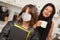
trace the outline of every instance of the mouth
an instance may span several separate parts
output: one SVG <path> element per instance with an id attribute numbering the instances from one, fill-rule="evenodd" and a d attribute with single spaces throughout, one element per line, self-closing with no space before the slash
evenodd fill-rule
<path id="1" fill-rule="evenodd" d="M 45 15 L 48 16 L 47 12 Z"/>

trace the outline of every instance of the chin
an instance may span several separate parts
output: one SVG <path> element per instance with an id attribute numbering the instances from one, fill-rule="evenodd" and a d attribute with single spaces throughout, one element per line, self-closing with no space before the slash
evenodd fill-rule
<path id="1" fill-rule="evenodd" d="M 45 16 L 43 17 L 48 18 L 50 16 Z"/>

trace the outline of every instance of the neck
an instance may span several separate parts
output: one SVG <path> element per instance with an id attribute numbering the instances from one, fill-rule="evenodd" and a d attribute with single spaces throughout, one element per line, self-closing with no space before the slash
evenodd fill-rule
<path id="1" fill-rule="evenodd" d="M 23 28 L 28 29 L 29 27 L 29 23 L 27 22 L 23 22 L 22 27 L 25 27 Z"/>

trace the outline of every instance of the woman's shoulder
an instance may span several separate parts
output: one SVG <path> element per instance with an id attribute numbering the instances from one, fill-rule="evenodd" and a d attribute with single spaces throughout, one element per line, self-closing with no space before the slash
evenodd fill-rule
<path id="1" fill-rule="evenodd" d="M 12 27 L 14 23 L 13 21 L 8 21 L 6 25 L 4 26 L 7 26 Z"/>
<path id="2" fill-rule="evenodd" d="M 29 28 L 29 30 L 30 32 L 36 34 L 34 33 L 38 33 L 38 30 L 35 28 Z"/>
<path id="3" fill-rule="evenodd" d="M 7 25 L 8 24 L 11 24 L 15 22 L 13 21 L 8 21 Z"/>

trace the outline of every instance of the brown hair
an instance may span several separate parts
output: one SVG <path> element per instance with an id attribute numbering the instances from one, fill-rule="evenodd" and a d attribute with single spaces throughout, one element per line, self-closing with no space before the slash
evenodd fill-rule
<path id="1" fill-rule="evenodd" d="M 22 10 L 19 15 L 20 19 L 18 21 L 21 25 L 23 21 L 21 17 L 22 13 L 26 11 L 27 8 L 29 8 L 29 13 L 32 15 L 31 20 L 31 21 L 29 22 L 31 27 L 32 26 L 37 22 L 38 17 L 37 13 L 38 15 L 37 9 L 34 5 L 31 4 L 27 5 L 22 9 Z"/>

